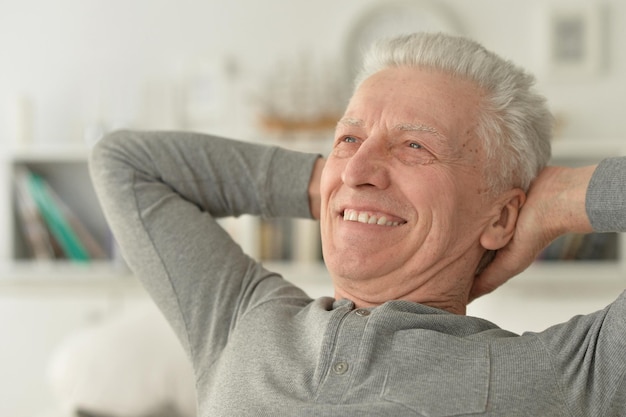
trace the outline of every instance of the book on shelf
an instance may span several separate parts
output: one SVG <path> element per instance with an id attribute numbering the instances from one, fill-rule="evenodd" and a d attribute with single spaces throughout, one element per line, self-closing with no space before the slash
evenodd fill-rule
<path id="1" fill-rule="evenodd" d="M 43 260 L 52 259 L 56 257 L 54 245 L 48 229 L 28 188 L 27 175 L 19 170 L 15 176 L 15 189 L 17 212 L 23 232 L 28 244 L 32 251 L 34 258 Z"/>
<path id="2" fill-rule="evenodd" d="M 239 217 L 228 217 L 217 220 L 224 229 L 241 247 L 246 253 L 262 261 L 294 262 L 309 263 L 321 262 L 322 258 L 320 237 L 319 222 L 310 219 L 276 218 L 270 219 L 247 215 Z"/>
<path id="3" fill-rule="evenodd" d="M 262 261 L 279 261 L 292 259 L 293 246 L 292 225 L 290 219 L 282 218 L 273 218 L 269 219 L 261 219 L 259 227 L 259 247 L 260 251 L 259 256 Z"/>
<path id="4" fill-rule="evenodd" d="M 617 234 L 613 233 L 598 233 L 580 234 L 572 233 L 561 236 L 554 241 L 539 255 L 538 260 L 547 261 L 606 261 L 617 260 L 617 247 L 618 243 Z"/>
<path id="5" fill-rule="evenodd" d="M 66 258 L 73 261 L 88 261 L 92 259 L 101 259 L 106 257 L 106 252 L 84 225 L 79 218 L 47 182 L 42 176 L 29 170 L 25 167 L 18 167 L 15 171 L 15 179 L 19 216 L 22 221 L 27 241 L 32 249 L 34 259 L 45 259 Z"/>
<path id="6" fill-rule="evenodd" d="M 319 223 L 309 219 L 276 218 L 272 219 L 261 219 L 260 226 L 260 259 L 268 261 L 283 261 L 309 263 L 321 261 L 321 245 L 320 238 Z"/>

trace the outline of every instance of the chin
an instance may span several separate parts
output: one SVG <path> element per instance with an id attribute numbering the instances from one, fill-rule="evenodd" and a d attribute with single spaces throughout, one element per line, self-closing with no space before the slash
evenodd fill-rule
<path id="1" fill-rule="evenodd" d="M 343 253 L 342 255 L 335 254 L 329 257 L 324 257 L 326 265 L 331 277 L 353 281 L 362 281 L 385 275 L 394 267 L 388 262 L 382 262 L 374 257 L 370 256 L 356 255 L 358 254 L 351 255 Z"/>

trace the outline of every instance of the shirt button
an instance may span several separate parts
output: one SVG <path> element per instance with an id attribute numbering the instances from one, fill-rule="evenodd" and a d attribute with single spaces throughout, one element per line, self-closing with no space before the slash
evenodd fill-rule
<path id="1" fill-rule="evenodd" d="M 371 312 L 369 310 L 363 309 L 357 309 L 356 311 L 355 309 L 355 314 L 361 317 L 364 317 L 369 316 Z"/>
<path id="2" fill-rule="evenodd" d="M 336 362 L 333 366 L 333 372 L 339 375 L 345 374 L 348 370 L 349 366 L 346 362 L 340 361 L 341 362 Z"/>

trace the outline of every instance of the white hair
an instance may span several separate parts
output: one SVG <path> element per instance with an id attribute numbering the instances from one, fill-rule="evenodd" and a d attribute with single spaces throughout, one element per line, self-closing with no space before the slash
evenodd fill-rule
<path id="1" fill-rule="evenodd" d="M 487 158 L 486 176 L 487 184 L 495 193 L 515 186 L 527 190 L 535 177 L 548 163 L 551 153 L 550 140 L 552 135 L 553 117 L 547 107 L 545 98 L 534 91 L 535 78 L 519 67 L 489 51 L 475 41 L 466 38 L 439 33 L 417 33 L 379 41 L 366 54 L 363 67 L 356 79 L 356 87 L 368 77 L 386 68 L 403 66 L 432 69 L 474 82 L 488 94 L 483 102 L 476 130 L 477 136 L 483 140 Z"/>

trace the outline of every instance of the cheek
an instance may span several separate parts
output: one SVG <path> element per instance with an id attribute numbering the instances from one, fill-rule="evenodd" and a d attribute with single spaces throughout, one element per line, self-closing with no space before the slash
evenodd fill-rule
<path id="1" fill-rule="evenodd" d="M 330 201 L 333 195 L 341 186 L 341 166 L 331 159 L 329 159 L 326 163 L 320 179 L 320 190 L 321 208 L 320 219 L 322 227 L 329 219 L 331 206 Z"/>
<path id="2" fill-rule="evenodd" d="M 322 209 L 327 204 L 330 193 L 334 183 L 336 182 L 336 176 L 334 173 L 334 167 L 327 162 L 322 173 L 320 180 L 320 191 L 322 202 Z"/>
<path id="3" fill-rule="evenodd" d="M 455 177 L 451 175 L 445 170 L 438 169 L 428 170 L 424 170 L 417 175 L 413 175 L 409 172 L 402 176 L 402 178 L 413 178 L 410 180 L 403 180 L 404 185 L 401 190 L 405 196 L 418 210 L 429 209 L 434 213 L 447 212 L 451 206 L 455 206 L 458 202 L 458 198 L 460 186 L 457 182 Z"/>
<path id="4" fill-rule="evenodd" d="M 423 177 L 420 182 L 405 190 L 405 195 L 410 196 L 411 203 L 416 211 L 418 219 L 418 230 L 428 233 L 426 240 L 444 240 L 451 235 L 457 232 L 459 225 L 465 223 L 467 219 L 467 213 L 465 212 L 466 198 L 461 186 L 449 176 L 444 174 L 437 174 Z"/>
<path id="5" fill-rule="evenodd" d="M 340 159 L 334 158 L 331 155 L 326 162 L 320 178 L 320 190 L 322 202 L 327 201 L 332 195 L 342 184 L 342 174 L 345 168 L 346 162 Z"/>

